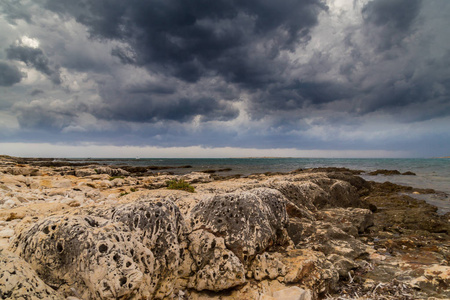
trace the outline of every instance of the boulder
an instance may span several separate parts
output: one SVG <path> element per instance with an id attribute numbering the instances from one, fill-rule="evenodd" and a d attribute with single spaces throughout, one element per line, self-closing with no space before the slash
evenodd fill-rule
<path id="1" fill-rule="evenodd" d="M 97 208 L 91 211 L 80 211 L 78 215 L 52 216 L 41 220 L 30 227 L 26 227 L 12 240 L 11 249 L 28 262 L 38 274 L 48 285 L 57 286 L 67 295 L 74 288 L 83 299 L 94 299 L 129 298 L 136 295 L 145 298 L 162 298 L 172 294 L 176 272 L 180 263 L 180 242 L 184 239 L 182 218 L 176 206 L 169 201 L 164 201 L 148 199 L 147 201 L 129 204 L 107 209 Z"/>
<path id="2" fill-rule="evenodd" d="M 5 250 L 0 249 L 0 299 L 52 299 L 56 300 L 65 298 L 63 296 L 54 290 L 42 281 L 33 269 L 24 261 L 17 256 Z"/>
<path id="3" fill-rule="evenodd" d="M 193 288 L 199 291 L 204 290 L 219 291 L 228 289 L 245 283 L 245 270 L 243 265 L 236 255 L 231 251 L 226 248 L 224 239 L 216 236 L 204 230 L 197 230 L 189 235 L 189 251 L 193 259 L 193 264 L 191 268 L 192 273 L 188 281 L 188 287 Z"/>
<path id="4" fill-rule="evenodd" d="M 276 190 L 265 188 L 249 190 L 250 191 L 221 194 L 203 198 L 190 212 L 191 225 L 193 230 L 204 229 L 209 231 L 215 235 L 223 237 L 227 248 L 231 250 L 240 260 L 245 265 L 258 254 L 263 252 L 267 249 L 276 244 L 282 244 L 286 242 L 287 235 L 286 228 L 288 219 L 285 207 L 286 200 L 282 194 Z"/>

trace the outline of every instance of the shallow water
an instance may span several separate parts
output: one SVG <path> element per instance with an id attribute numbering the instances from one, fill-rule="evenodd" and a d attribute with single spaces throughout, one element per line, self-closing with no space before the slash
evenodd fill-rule
<path id="1" fill-rule="evenodd" d="M 93 159 L 89 161 L 115 165 L 150 166 L 184 166 L 189 165 L 193 168 L 185 169 L 174 169 L 166 170 L 178 174 L 195 171 L 210 170 L 215 170 L 227 168 L 231 168 L 233 170 L 216 174 L 226 175 L 238 174 L 247 175 L 255 173 L 274 172 L 287 172 L 302 168 L 303 169 L 321 167 L 341 167 L 366 171 L 366 172 L 373 171 L 380 169 L 397 170 L 402 173 L 409 171 L 416 173 L 416 176 L 409 176 L 395 175 L 391 176 L 379 175 L 376 176 L 362 175 L 363 179 L 381 182 L 389 181 L 398 184 L 422 188 L 430 188 L 435 190 L 444 192 L 446 194 L 440 196 L 432 195 L 412 195 L 416 198 L 420 198 L 438 207 L 441 214 L 450 211 L 450 163 L 450 158 L 414 159 L 363 159 L 309 158 L 218 158 L 212 159 L 208 158 L 200 159 L 145 159 L 101 159 L 97 161 Z"/>

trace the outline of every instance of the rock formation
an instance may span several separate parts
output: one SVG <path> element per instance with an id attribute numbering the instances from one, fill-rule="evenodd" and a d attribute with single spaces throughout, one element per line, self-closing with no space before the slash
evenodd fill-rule
<path id="1" fill-rule="evenodd" d="M 436 215 L 432 207 L 397 193 L 407 189 L 396 185 L 369 183 L 347 170 L 326 170 L 297 171 L 290 174 L 260 175 L 223 180 L 204 173 L 193 173 L 182 175 L 153 175 L 138 169 L 140 176 L 132 176 L 121 168 L 88 165 L 76 166 L 39 167 L 17 164 L 5 158 L 2 166 L 0 161 L 0 292 L 1 298 L 66 299 L 314 299 L 343 292 L 350 296 L 358 294 L 397 300 L 400 289 L 408 300 L 427 296 L 450 297 L 448 260 L 450 256 L 448 219 Z M 196 193 L 166 189 L 167 180 L 182 179 L 195 185 Z M 384 274 L 394 275 L 404 281 L 386 283 Z M 413 221 L 412 217 L 421 215 L 421 221 Z M 396 294 L 388 292 L 388 288 L 396 289 Z M 375 205 L 384 208 L 377 211 Z"/>

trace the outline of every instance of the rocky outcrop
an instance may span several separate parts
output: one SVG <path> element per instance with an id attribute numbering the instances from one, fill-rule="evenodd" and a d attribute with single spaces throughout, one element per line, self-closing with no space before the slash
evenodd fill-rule
<path id="1" fill-rule="evenodd" d="M 54 290 L 45 283 L 31 267 L 31 266 L 15 255 L 5 250 L 0 249 L 0 299 L 49 299 L 54 300 L 63 299 L 62 295 Z"/>
<path id="2" fill-rule="evenodd" d="M 0 289 L 2 297 L 42 299 L 173 299 L 317 299 L 325 297 L 332 299 L 350 299 L 363 295 L 370 298 L 398 299 L 404 290 L 412 298 L 445 297 L 449 296 L 448 267 L 450 249 L 448 245 L 448 216 L 437 216 L 436 208 L 398 193 L 420 191 L 388 183 L 380 184 L 367 182 L 346 169 L 299 170 L 289 174 L 271 173 L 224 179 L 204 173 L 192 173 L 184 175 L 157 175 L 149 173 L 150 167 L 137 168 L 130 177 L 118 168 L 96 165 L 43 167 L 33 176 L 22 171 L 34 167 L 0 162 L 0 249 L 8 247 L 14 252 L 0 252 Z M 167 189 L 167 180 L 186 180 L 195 186 L 195 193 Z M 5 171 L 9 168 L 18 168 L 15 175 Z M 392 293 L 387 289 L 399 289 Z"/>
<path id="3" fill-rule="evenodd" d="M 128 299 L 134 295 L 159 298 L 172 294 L 176 271 L 180 263 L 180 244 L 183 239 L 183 224 L 177 207 L 169 201 L 147 201 L 100 211 L 99 216 L 85 215 L 77 215 L 55 216 L 46 218 L 18 234 L 12 244 L 12 250 L 25 259 L 48 285 L 57 286 L 68 295 L 73 288 L 84 298 L 110 299 L 123 297 Z"/>
<path id="4" fill-rule="evenodd" d="M 273 245 L 286 243 L 286 235 L 287 215 L 285 207 L 285 200 L 281 193 L 275 190 L 264 188 L 238 193 L 233 193 L 216 195 L 212 197 L 205 198 L 196 205 L 192 210 L 190 216 L 192 230 L 206 229 L 215 235 L 223 237 L 227 248 L 231 250 L 239 259 L 245 265 L 258 254 L 262 253 Z"/>

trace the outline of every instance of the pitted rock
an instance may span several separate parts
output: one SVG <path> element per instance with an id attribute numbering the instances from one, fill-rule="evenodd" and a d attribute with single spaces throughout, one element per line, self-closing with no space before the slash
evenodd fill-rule
<path id="1" fill-rule="evenodd" d="M 226 247 L 232 251 L 241 261 L 242 263 L 247 264 L 255 255 L 263 252 L 275 244 L 285 242 L 286 237 L 287 215 L 285 207 L 285 200 L 281 193 L 275 190 L 264 188 L 249 190 L 251 191 L 222 194 L 204 198 L 192 209 L 190 215 L 192 230 L 204 229 L 224 238 Z"/>
<path id="2" fill-rule="evenodd" d="M 29 264 L 14 254 L 0 248 L 0 299 L 48 299 L 53 300 L 63 299 L 64 297 L 43 282 Z"/>
<path id="3" fill-rule="evenodd" d="M 51 216 L 25 228 L 13 240 L 11 248 L 32 266 L 46 283 L 52 286 L 60 286 L 60 290 L 68 293 L 72 287 L 85 299 L 94 299 L 129 298 L 135 296 L 147 298 L 165 298 L 173 293 L 175 279 L 180 262 L 181 242 L 184 238 L 183 220 L 176 206 L 170 201 L 150 200 L 128 204 L 108 209 L 100 208 L 78 212 L 80 215 Z"/>
<path id="4" fill-rule="evenodd" d="M 190 244 L 189 249 L 193 259 L 193 264 L 191 268 L 192 273 L 188 281 L 188 288 L 194 288 L 199 291 L 206 290 L 218 291 L 228 289 L 245 283 L 245 270 L 243 265 L 236 255 L 231 251 L 226 248 L 223 238 L 214 235 L 204 230 L 196 230 L 189 235 Z"/>

